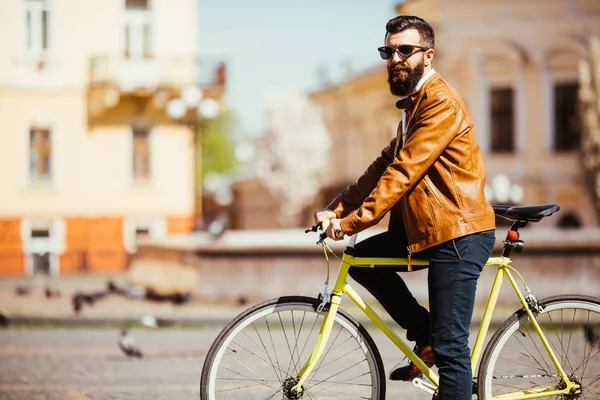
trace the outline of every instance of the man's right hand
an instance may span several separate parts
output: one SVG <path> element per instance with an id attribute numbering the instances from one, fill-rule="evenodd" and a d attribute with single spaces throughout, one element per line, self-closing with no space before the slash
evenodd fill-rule
<path id="1" fill-rule="evenodd" d="M 314 219 L 316 224 L 320 223 L 326 220 L 330 220 L 338 217 L 337 216 L 336 214 L 333 210 L 325 208 L 318 211 L 314 213 Z"/>

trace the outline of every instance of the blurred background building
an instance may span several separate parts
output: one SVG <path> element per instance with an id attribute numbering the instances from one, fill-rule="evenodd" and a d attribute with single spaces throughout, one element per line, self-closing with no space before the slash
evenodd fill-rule
<path id="1" fill-rule="evenodd" d="M 530 205 L 556 202 L 561 205 L 560 216 L 542 221 L 541 226 L 575 227 L 593 227 L 598 225 L 594 202 L 586 189 L 580 154 L 582 128 L 581 117 L 578 111 L 579 65 L 589 54 L 588 42 L 591 36 L 600 35 L 600 0 L 529 0 L 525 1 L 435 0 L 407 0 L 396 5 L 397 14 L 418 15 L 431 22 L 436 32 L 436 48 L 434 67 L 461 95 L 467 104 L 486 163 L 488 176 L 487 197 L 492 204 Z M 333 143 L 330 164 L 324 172 L 329 179 L 312 210 L 325 206 L 333 197 L 356 179 L 395 134 L 401 113 L 395 107 L 395 98 L 389 93 L 385 61 L 380 66 L 348 75 L 343 82 L 329 83 L 324 77 L 321 88 L 311 93 L 311 97 L 322 109 L 325 122 Z M 245 182 L 237 202 L 248 205 L 269 203 L 269 199 L 257 200 L 268 195 Z M 253 216 L 264 225 L 277 226 L 277 221 L 268 218 L 268 211 L 263 217 Z M 382 20 L 382 44 L 385 30 Z M 309 214 L 302 221 L 310 221 Z"/>
<path id="2" fill-rule="evenodd" d="M 0 0 L 3 20 L 0 30 L 0 276 L 45 273 L 55 275 L 79 271 L 106 272 L 125 268 L 138 236 L 161 237 L 171 233 L 188 232 L 202 216 L 200 187 L 197 183 L 196 136 L 204 115 L 214 115 L 223 96 L 225 81 L 225 66 L 198 58 L 197 4 L 195 0 L 179 0 L 176 7 L 169 0 L 118 0 L 96 1 L 64 0 Z"/>

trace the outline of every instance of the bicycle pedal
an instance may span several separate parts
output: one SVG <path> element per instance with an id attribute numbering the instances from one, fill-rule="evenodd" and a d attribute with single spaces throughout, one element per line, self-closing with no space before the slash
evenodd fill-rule
<path id="1" fill-rule="evenodd" d="M 428 393 L 433 395 L 436 392 L 437 388 L 436 386 L 420 378 L 414 378 L 411 382 L 415 387 Z"/>

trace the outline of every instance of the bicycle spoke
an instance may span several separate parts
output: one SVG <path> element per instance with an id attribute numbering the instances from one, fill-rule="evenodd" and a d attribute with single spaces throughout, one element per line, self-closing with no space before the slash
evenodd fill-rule
<path id="1" fill-rule="evenodd" d="M 237 343 L 233 343 L 236 344 L 239 348 L 240 349 L 246 351 L 247 353 L 252 355 L 259 360 L 263 361 L 265 364 L 270 365 L 272 366 L 274 370 L 276 370 L 275 365 L 273 365 L 271 361 L 268 361 L 257 354 L 249 350 L 245 347 Z M 231 347 L 227 347 L 233 352 L 237 354 L 239 350 L 232 349 Z M 228 353 L 224 354 L 235 360 L 235 357 Z M 281 370 L 280 370 L 280 372 L 285 372 Z M 278 378 L 280 382 L 282 380 Z"/>
<path id="2" fill-rule="evenodd" d="M 255 324 L 251 323 L 252 327 L 253 327 L 255 332 L 258 337 L 265 352 L 265 353 L 269 359 L 269 364 L 272 366 L 275 373 L 280 381 L 283 381 L 282 377 L 278 374 L 278 370 L 280 370 L 280 368 L 275 368 L 275 364 L 274 364 L 270 354 L 269 353 Z"/>
<path id="3" fill-rule="evenodd" d="M 316 312 L 316 300 L 297 297 L 261 304 L 239 316 L 238 320 L 226 327 L 210 350 L 205 361 L 201 383 L 201 398 L 209 400 L 228 400 L 232 398 L 243 398 L 281 400 L 289 397 L 286 393 L 297 383 L 297 375 L 318 340 L 325 314 Z M 372 340 L 363 329 L 339 310 L 333 321 L 332 330 L 319 360 L 302 386 L 302 399 L 315 400 L 324 396 L 328 398 L 371 399 L 383 398 L 385 391 L 385 381 L 381 380 L 383 373 L 381 361 Z"/>
<path id="4" fill-rule="evenodd" d="M 482 361 L 478 378 L 480 384 L 479 398 L 490 398 L 538 389 L 552 389 L 559 390 L 564 387 L 563 377 L 559 374 L 541 338 L 528 315 L 522 311 L 516 318 L 512 318 L 492 340 L 485 352 Z M 545 311 L 534 316 L 557 361 L 570 381 L 581 385 L 581 393 L 572 396 L 583 399 L 588 398 L 598 399 L 600 376 L 600 350 L 593 349 L 585 341 L 586 326 L 594 326 L 600 324 L 600 302 L 592 297 L 574 295 L 574 296 L 558 296 L 540 303 Z M 554 398 L 567 398 L 566 394 L 552 397 Z M 586 376 L 590 371 L 594 371 L 591 376 Z"/>
<path id="5" fill-rule="evenodd" d="M 234 359 L 236 361 L 242 365 L 245 369 L 254 374 L 260 378 L 258 382 L 262 383 L 266 386 L 272 388 L 272 386 L 258 374 L 242 363 L 241 364 L 238 360 Z M 240 373 L 224 366 L 221 368 L 228 370 L 245 378 L 248 380 L 252 380 L 251 378 L 248 377 Z M 225 378 L 228 380 L 230 379 Z M 253 381 L 257 381 L 255 380 L 253 380 Z"/>
<path id="6" fill-rule="evenodd" d="M 277 369 L 281 370 L 281 367 L 278 358 L 278 353 L 276 349 L 275 350 L 275 345 L 273 340 L 273 336 L 271 332 L 270 326 L 268 323 L 267 319 L 263 317 L 263 319 L 265 323 L 271 343 L 271 346 L 273 350 L 277 366 Z M 280 379 L 283 381 L 282 377 Z"/>

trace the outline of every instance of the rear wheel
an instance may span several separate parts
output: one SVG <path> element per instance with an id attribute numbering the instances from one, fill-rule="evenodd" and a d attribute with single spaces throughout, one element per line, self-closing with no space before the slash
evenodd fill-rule
<path id="1" fill-rule="evenodd" d="M 208 352 L 201 375 L 200 398 L 204 400 L 265 399 L 329 399 L 340 398 L 385 399 L 385 378 L 383 364 L 379 353 L 371 337 L 363 327 L 342 310 L 338 310 L 328 342 L 313 372 L 303 384 L 303 392 L 298 395 L 291 393 L 291 389 L 297 382 L 297 375 L 312 351 L 327 310 L 316 312 L 319 300 L 306 297 L 283 297 L 261 303 L 240 314 L 220 333 Z"/>
<path id="2" fill-rule="evenodd" d="M 504 394 L 525 391 L 533 391 L 545 388 L 562 389 L 566 387 L 550 358 L 525 309 L 521 309 L 511 316 L 492 337 L 484 352 L 478 374 L 478 389 L 479 399 L 490 399 Z M 554 398 L 600 399 L 600 299 L 588 296 L 564 295 L 544 299 L 538 303 L 544 308 L 542 313 L 535 315 L 554 353 L 569 379 L 581 385 L 581 392 Z"/>

